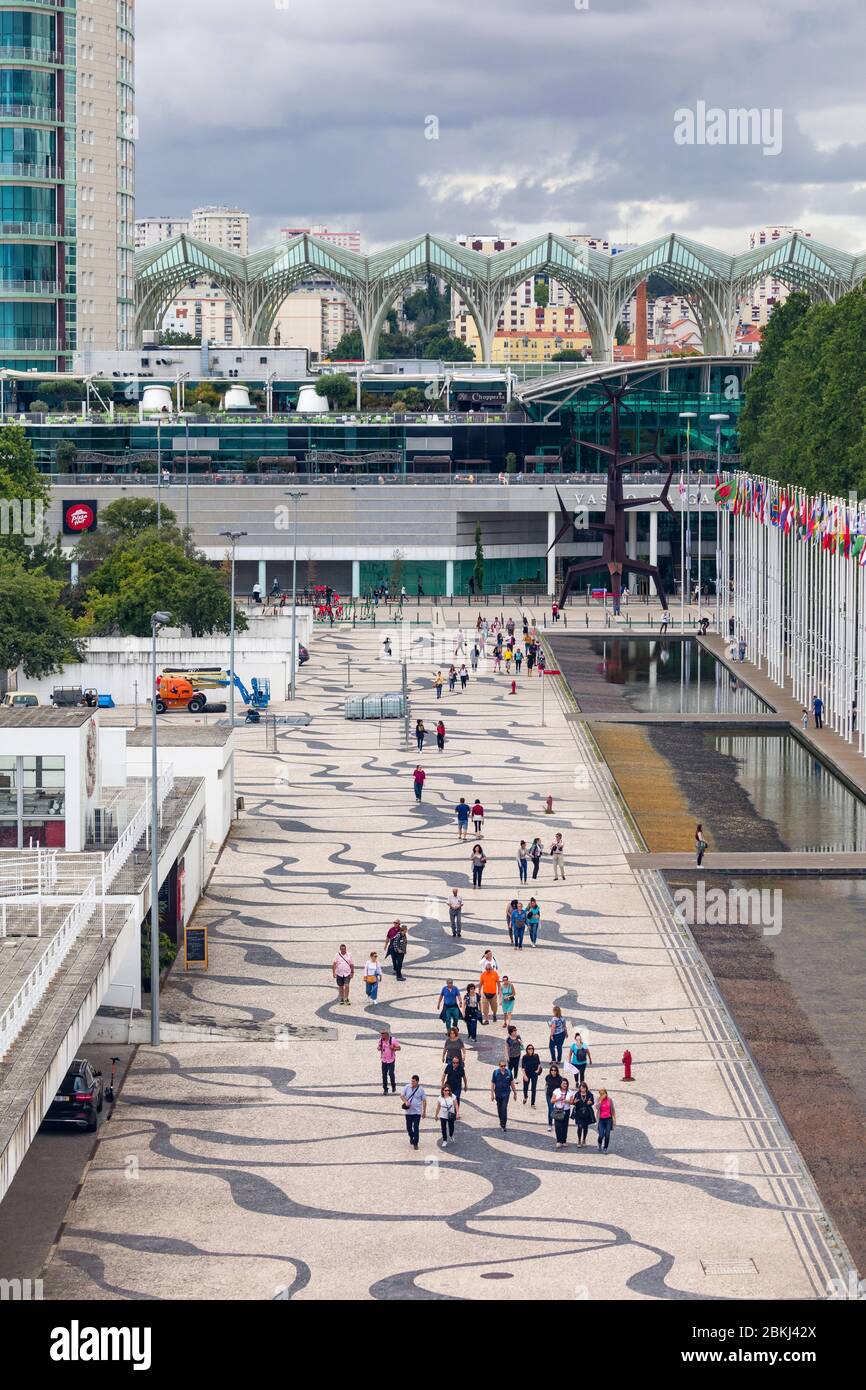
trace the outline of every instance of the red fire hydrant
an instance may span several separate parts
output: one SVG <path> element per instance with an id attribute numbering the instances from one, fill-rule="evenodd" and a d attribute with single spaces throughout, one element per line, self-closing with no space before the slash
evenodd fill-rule
<path id="1" fill-rule="evenodd" d="M 511 694 L 514 695 L 517 693 L 516 680 L 513 679 L 511 683 Z"/>
<path id="2" fill-rule="evenodd" d="M 630 1082 L 635 1079 L 632 1075 L 631 1069 L 632 1065 L 632 1053 L 626 1048 L 622 1058 L 624 1069 L 623 1081 Z"/>
<path id="3" fill-rule="evenodd" d="M 552 795 L 548 795 L 546 801 L 545 814 L 553 814 L 553 799 Z"/>

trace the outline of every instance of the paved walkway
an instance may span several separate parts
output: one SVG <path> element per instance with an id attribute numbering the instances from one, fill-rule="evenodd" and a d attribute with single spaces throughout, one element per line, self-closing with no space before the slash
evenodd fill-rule
<path id="1" fill-rule="evenodd" d="M 173 971 L 164 1006 L 178 1016 L 260 1025 L 249 1041 L 140 1048 L 46 1275 L 47 1298 L 335 1299 L 816 1298 L 848 1270 L 814 1189 L 687 935 L 674 921 L 657 875 L 634 873 L 625 856 L 634 849 L 605 772 L 584 756 L 583 729 L 568 722 L 554 682 L 547 691 L 546 729 L 540 729 L 540 682 L 523 676 L 513 697 L 506 676 L 473 679 L 466 693 L 434 701 L 427 667 L 412 667 L 413 711 L 431 727 L 441 712 L 450 735 L 443 754 L 426 748 L 427 786 L 419 808 L 410 785 L 416 750 L 402 748 L 402 725 L 344 721 L 346 658 L 352 657 L 352 690 L 397 689 L 399 672 L 379 665 L 382 633 L 335 630 L 315 634 L 298 702 L 315 716 L 309 730 L 282 735 L 279 756 L 266 753 L 262 730 L 242 729 L 238 785 L 248 808 L 217 866 L 198 919 L 211 927 L 211 971 L 205 976 Z M 516 1023 L 547 1060 L 547 1021 L 555 1001 L 592 1047 L 591 1085 L 612 1091 L 619 1122 L 608 1155 L 591 1146 L 556 1151 L 544 1108 L 512 1103 L 508 1132 L 501 1132 L 489 1094 L 490 1072 L 503 1051 L 501 1027 L 484 1028 L 466 1060 L 469 1081 L 455 1143 L 442 1151 L 431 1117 L 423 1126 L 420 1152 L 408 1146 L 398 1099 L 381 1094 L 375 1039 L 384 1022 L 401 1042 L 399 1080 L 418 1071 L 434 1105 L 443 1035 L 434 1005 L 446 976 L 465 986 L 488 945 L 517 985 Z M 504 905 L 519 892 L 514 855 L 518 840 L 560 829 L 567 844 L 567 883 L 554 884 L 549 860 L 535 885 L 542 910 L 540 945 L 517 954 L 504 932 Z M 347 942 L 359 968 L 397 914 L 410 924 L 410 946 L 402 985 L 388 971 L 378 1004 L 370 1005 L 356 979 L 350 1008 L 337 1007 L 329 967 L 338 943 Z M 479 793 L 487 811 L 484 845 L 489 861 L 482 890 L 469 888 L 468 845 L 457 843 L 454 802 Z M 454 884 L 467 900 L 462 940 L 451 938 L 443 901 Z M 336 1042 L 281 1036 L 280 1024 L 334 1026 Z M 621 1083 L 625 1047 L 633 1053 L 636 1081 Z M 542 814 L 546 795 L 554 796 L 555 815 Z"/>

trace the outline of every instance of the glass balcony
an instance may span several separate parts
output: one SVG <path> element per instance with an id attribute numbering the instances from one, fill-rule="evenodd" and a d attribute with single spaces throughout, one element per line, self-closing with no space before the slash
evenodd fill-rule
<path id="1" fill-rule="evenodd" d="M 59 287 L 56 281 L 22 280 L 5 279 L 0 276 L 0 294 L 29 295 L 44 296 L 56 295 L 59 291 Z"/>

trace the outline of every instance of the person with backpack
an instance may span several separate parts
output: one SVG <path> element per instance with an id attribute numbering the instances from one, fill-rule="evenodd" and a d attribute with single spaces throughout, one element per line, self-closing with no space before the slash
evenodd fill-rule
<path id="1" fill-rule="evenodd" d="M 386 958 L 390 955 L 396 979 L 403 981 L 402 967 L 406 952 L 408 939 L 408 930 L 397 918 L 388 932 L 385 945 L 385 952 Z"/>
<path id="2" fill-rule="evenodd" d="M 521 1056 L 523 1051 L 523 1043 L 515 1025 L 508 1025 L 506 1041 L 505 1059 L 512 1076 L 516 1080 L 519 1073 Z"/>
<path id="3" fill-rule="evenodd" d="M 549 1026 L 550 1031 L 549 1046 L 551 1061 L 561 1065 L 564 1042 L 568 1036 L 567 1024 L 562 1015 L 560 1006 L 556 1005 L 553 1008 Z"/>
<path id="4" fill-rule="evenodd" d="M 584 1043 L 579 1032 L 574 1035 L 570 1050 L 569 1061 L 575 1071 L 578 1085 L 584 1084 L 586 1066 L 593 1063 L 589 1049 Z"/>
<path id="5" fill-rule="evenodd" d="M 380 1038 L 377 1046 L 380 1057 L 382 1078 L 383 1094 L 387 1095 L 389 1081 L 392 1094 L 396 1093 L 395 1064 L 397 1051 L 401 1050 L 400 1044 L 392 1036 L 388 1028 L 383 1028 L 380 1032 Z"/>
<path id="6" fill-rule="evenodd" d="M 426 773 L 420 765 L 415 768 L 413 776 L 415 798 L 419 803 L 422 799 L 422 795 L 424 783 L 426 779 Z"/>
<path id="7" fill-rule="evenodd" d="M 417 1150 L 419 1146 L 420 1126 L 421 1120 L 426 1117 L 426 1094 L 417 1075 L 412 1075 L 410 1082 L 402 1089 L 402 1108 L 404 1112 L 406 1127 L 410 1145 Z"/>
<path id="8" fill-rule="evenodd" d="M 532 1044 L 528 1044 L 522 1059 L 521 1066 L 523 1073 L 523 1102 L 525 1106 L 531 1090 L 531 1106 L 535 1108 L 537 1087 L 541 1069 L 541 1061 Z"/>
<path id="9" fill-rule="evenodd" d="M 532 946 L 537 946 L 538 942 L 538 934 L 540 923 L 540 908 L 535 898 L 532 897 L 526 910 L 526 924 L 528 928 Z"/>
<path id="10" fill-rule="evenodd" d="M 576 1090 L 573 1113 L 577 1132 L 578 1147 L 586 1147 L 588 1128 L 596 1123 L 596 1117 L 594 1107 L 594 1097 L 584 1081 Z"/>
<path id="11" fill-rule="evenodd" d="M 459 1116 L 459 1099 L 454 1096 L 448 1084 L 443 1084 L 436 1104 L 435 1117 L 439 1120 L 440 1124 L 443 1148 L 448 1146 L 449 1139 L 453 1140 L 456 1121 Z"/>

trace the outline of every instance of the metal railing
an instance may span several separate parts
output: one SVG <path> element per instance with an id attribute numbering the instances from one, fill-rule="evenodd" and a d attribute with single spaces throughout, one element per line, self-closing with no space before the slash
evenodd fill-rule
<path id="1" fill-rule="evenodd" d="M 61 176 L 59 166 L 41 163 L 0 163 L 0 177 L 12 178 L 19 177 L 37 179 L 58 180 Z"/>
<path id="2" fill-rule="evenodd" d="M 55 295 L 60 291 L 57 281 L 23 280 L 17 280 L 0 278 L 0 292 L 7 293 L 41 295 Z"/>
<path id="3" fill-rule="evenodd" d="M 60 120 L 60 114 L 56 108 L 2 103 L 0 107 L 0 119 L 19 118 L 26 120 L 56 122 Z"/>
<path id="4" fill-rule="evenodd" d="M 64 236 L 64 228 L 59 224 L 54 224 L 46 222 L 0 222 L 0 233 L 4 236 L 20 236 L 43 238 L 52 238 Z"/>
<path id="5" fill-rule="evenodd" d="M 25 47 L 0 44 L 0 63 L 20 61 L 49 65 L 61 65 L 63 60 L 59 52 L 52 50 L 36 47 Z"/>
<path id="6" fill-rule="evenodd" d="M 87 887 L 70 910 L 37 963 L 0 1018 L 0 1058 L 2 1058 L 18 1037 L 47 991 L 51 983 L 82 931 L 91 920 L 97 906 L 96 879 L 91 879 Z"/>

